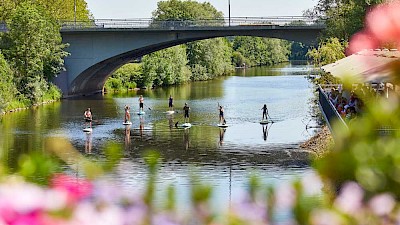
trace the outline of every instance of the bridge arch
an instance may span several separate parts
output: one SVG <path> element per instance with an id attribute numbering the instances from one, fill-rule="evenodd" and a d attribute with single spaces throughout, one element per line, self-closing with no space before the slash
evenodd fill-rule
<path id="1" fill-rule="evenodd" d="M 106 81 L 113 71 L 132 60 L 153 52 L 170 47 L 198 40 L 230 36 L 252 36 L 283 39 L 291 41 L 301 42 L 310 45 L 315 45 L 318 37 L 324 27 L 320 26 L 294 26 L 257 25 L 253 26 L 217 27 L 204 28 L 200 27 L 187 29 L 137 29 L 96 29 L 62 30 L 63 42 L 70 44 L 67 50 L 70 54 L 65 60 L 66 71 L 63 72 L 56 78 L 55 83 L 60 87 L 63 92 L 65 97 L 80 95 L 86 95 L 101 92 Z"/>

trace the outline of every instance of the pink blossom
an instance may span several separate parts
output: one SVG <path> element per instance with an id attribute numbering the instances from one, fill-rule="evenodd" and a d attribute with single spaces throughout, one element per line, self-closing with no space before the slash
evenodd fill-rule
<path id="1" fill-rule="evenodd" d="M 0 218 L 4 219 L 7 222 L 14 221 L 20 217 L 26 215 L 30 215 L 37 212 L 42 211 L 43 207 L 43 200 L 45 192 L 40 188 L 38 186 L 20 181 L 13 180 L 9 180 L 0 186 Z"/>
<path id="2" fill-rule="evenodd" d="M 65 191 L 68 195 L 68 202 L 70 203 L 74 203 L 82 199 L 87 197 L 92 193 L 93 185 L 88 181 L 84 179 L 72 177 L 64 174 L 57 174 L 52 178 L 51 183 L 51 187 L 57 190 Z"/>
<path id="3" fill-rule="evenodd" d="M 276 207 L 279 209 L 289 209 L 293 207 L 295 203 L 296 199 L 297 192 L 291 184 L 283 184 L 276 188 L 276 192 L 275 196 L 276 200 Z"/>
<path id="4" fill-rule="evenodd" d="M 369 31 L 381 42 L 389 42 L 393 41 L 398 42 L 400 37 L 400 5 L 400 1 L 394 1 L 388 4 L 382 4 L 375 7 L 371 12 L 367 14 L 366 19 L 366 24 Z"/>
<path id="5" fill-rule="evenodd" d="M 334 211 L 323 210 L 317 209 L 319 210 L 315 210 L 311 213 L 310 220 L 310 224 L 313 225 L 335 225 L 344 224 L 344 222 L 342 218 L 338 215 L 333 212 Z"/>
<path id="6" fill-rule="evenodd" d="M 345 213 L 352 214 L 356 213 L 357 211 L 361 209 L 364 195 L 364 191 L 363 190 L 357 183 L 353 182 L 349 182 L 344 185 L 338 197 L 335 199 L 334 206 L 338 209 Z"/>
<path id="7" fill-rule="evenodd" d="M 350 40 L 348 48 L 346 50 L 346 55 L 350 55 L 363 50 L 368 49 L 374 49 L 378 47 L 379 46 L 379 42 L 377 41 L 373 35 L 367 32 L 360 32 L 353 35 Z"/>
<path id="8" fill-rule="evenodd" d="M 381 216 L 389 214 L 394 208 L 396 203 L 392 195 L 388 194 L 381 194 L 376 196 L 375 196 L 370 200 L 368 205 L 376 215 Z"/>
<path id="9" fill-rule="evenodd" d="M 366 25 L 365 29 L 355 34 L 350 40 L 349 46 L 345 53 L 348 55 L 353 54 L 362 50 L 367 49 L 381 48 L 386 44 L 396 44 L 398 48 L 400 46 L 400 1 L 392 1 L 388 3 L 382 4 L 375 7 L 367 14 L 366 19 Z"/>

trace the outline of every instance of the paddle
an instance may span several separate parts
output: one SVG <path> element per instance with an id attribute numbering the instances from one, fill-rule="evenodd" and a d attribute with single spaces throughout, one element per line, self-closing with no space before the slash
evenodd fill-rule
<path id="1" fill-rule="evenodd" d="M 271 121 L 271 123 L 275 123 L 274 122 L 270 116 L 268 112 L 267 115 L 270 119 Z"/>
<path id="2" fill-rule="evenodd" d="M 145 104 L 144 104 L 149 110 L 153 110 Z"/>

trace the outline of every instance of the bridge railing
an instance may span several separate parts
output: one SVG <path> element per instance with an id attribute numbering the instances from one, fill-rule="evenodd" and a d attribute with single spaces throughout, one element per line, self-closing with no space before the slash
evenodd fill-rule
<path id="1" fill-rule="evenodd" d="M 280 26 L 325 26 L 324 21 L 313 20 L 306 17 L 298 16 L 288 16 L 284 17 L 236 17 L 216 19 L 186 20 L 155 20 L 146 18 L 140 19 L 97 19 L 89 22 L 75 21 L 60 21 L 63 30 L 86 29 L 164 29 L 188 29 L 192 28 L 195 29 L 203 27 L 218 27 L 241 26 L 273 26 L 271 25 Z"/>

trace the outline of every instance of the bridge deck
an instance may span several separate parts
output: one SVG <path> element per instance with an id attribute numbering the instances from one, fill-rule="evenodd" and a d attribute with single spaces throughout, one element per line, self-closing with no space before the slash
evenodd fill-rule
<path id="1" fill-rule="evenodd" d="M 284 17 L 236 17 L 216 19 L 185 20 L 157 20 L 145 18 L 143 19 L 99 19 L 91 21 L 60 21 L 63 30 L 90 29 L 140 29 L 159 30 L 182 29 L 186 30 L 191 29 L 208 28 L 221 29 L 221 27 L 240 27 L 253 26 L 260 27 L 276 26 L 281 27 L 288 26 L 293 27 L 297 26 L 302 27 L 312 27 L 325 28 L 325 24 L 324 21 L 318 20 L 314 20 L 301 16 L 288 16 Z"/>

